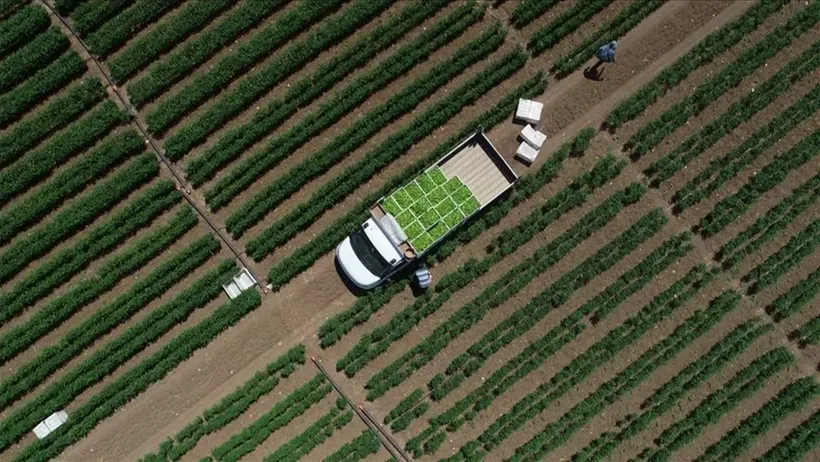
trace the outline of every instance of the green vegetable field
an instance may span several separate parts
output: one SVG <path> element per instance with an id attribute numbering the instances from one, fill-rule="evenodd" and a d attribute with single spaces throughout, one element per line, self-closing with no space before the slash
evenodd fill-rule
<path id="1" fill-rule="evenodd" d="M 0 460 L 14 462 L 76 461 L 453 462 L 504 461 L 820 461 L 820 0 L 712 0 L 0 0 Z M 527 122 L 517 114 L 522 99 L 542 103 L 540 115 Z M 367 272 L 377 281 L 371 288 L 357 279 Z"/>

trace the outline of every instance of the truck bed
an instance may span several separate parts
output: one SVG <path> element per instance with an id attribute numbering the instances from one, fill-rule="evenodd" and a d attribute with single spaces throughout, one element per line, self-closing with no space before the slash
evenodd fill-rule
<path id="1" fill-rule="evenodd" d="M 446 178 L 458 177 L 473 193 L 480 203 L 482 208 L 491 202 L 502 193 L 507 190 L 516 179 L 514 175 L 510 175 L 511 169 L 506 165 L 498 165 L 499 161 L 503 162 L 500 157 L 493 155 L 492 147 L 478 139 L 459 150 L 451 157 L 445 157 L 439 165 Z"/>
<path id="2" fill-rule="evenodd" d="M 509 189 L 517 181 L 517 176 L 482 131 L 478 131 L 463 141 L 423 173 L 389 195 L 379 200 L 371 209 L 371 215 L 391 238 L 394 243 L 407 258 L 423 253 Z"/>

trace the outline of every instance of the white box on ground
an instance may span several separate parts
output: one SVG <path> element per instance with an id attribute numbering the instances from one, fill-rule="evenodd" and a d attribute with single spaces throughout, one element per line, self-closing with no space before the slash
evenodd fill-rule
<path id="1" fill-rule="evenodd" d="M 58 411 L 52 414 L 36 426 L 33 430 L 38 439 L 43 439 L 66 422 L 68 419 L 68 415 L 63 409 L 62 411 Z"/>
<path id="2" fill-rule="evenodd" d="M 247 268 L 243 268 L 229 283 L 223 284 L 223 288 L 226 292 L 230 299 L 234 299 L 246 290 L 257 283 Z"/>
<path id="3" fill-rule="evenodd" d="M 524 99 L 519 99 L 518 106 L 516 112 L 516 118 L 536 125 L 540 120 L 543 108 L 543 104 L 536 101 Z"/>
<path id="4" fill-rule="evenodd" d="M 530 125 L 526 125 L 521 132 L 521 138 L 531 146 L 536 149 L 540 149 L 545 141 L 546 139 L 546 135 L 536 130 Z"/>
<path id="5" fill-rule="evenodd" d="M 538 156 L 539 151 L 535 149 L 526 142 L 522 142 L 519 146 L 516 152 L 516 157 L 528 164 L 532 164 Z"/>

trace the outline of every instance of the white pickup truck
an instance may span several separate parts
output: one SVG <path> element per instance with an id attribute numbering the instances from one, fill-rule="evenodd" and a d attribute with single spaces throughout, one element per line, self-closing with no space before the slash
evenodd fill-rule
<path id="1" fill-rule="evenodd" d="M 519 178 L 480 129 L 459 144 L 416 178 L 376 202 L 370 209 L 371 217 L 336 247 L 336 258 L 344 274 L 357 286 L 363 289 L 374 288 L 423 255 L 448 235 L 512 187 Z"/>

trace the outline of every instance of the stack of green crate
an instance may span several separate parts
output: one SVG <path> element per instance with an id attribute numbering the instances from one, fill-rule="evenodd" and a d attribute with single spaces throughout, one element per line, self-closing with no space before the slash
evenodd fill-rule
<path id="1" fill-rule="evenodd" d="M 384 200 L 383 207 L 394 216 L 405 232 L 410 242 L 417 251 L 422 252 L 453 228 L 459 225 L 462 221 L 480 208 L 480 203 L 468 188 L 456 177 L 447 180 L 439 168 L 435 168 L 424 173 L 402 188 L 394 192 Z"/>

